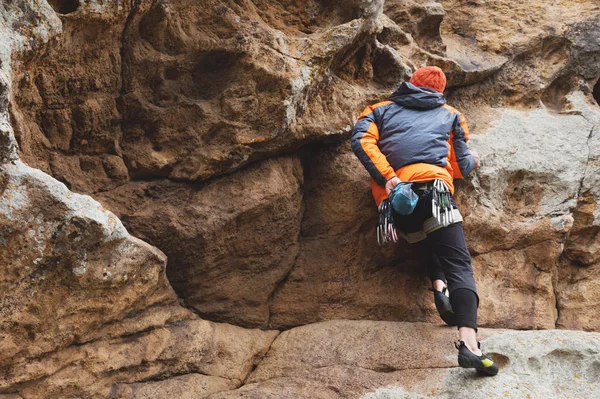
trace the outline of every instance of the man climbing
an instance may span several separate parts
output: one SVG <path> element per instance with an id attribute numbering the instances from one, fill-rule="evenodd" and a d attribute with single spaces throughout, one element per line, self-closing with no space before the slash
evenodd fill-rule
<path id="1" fill-rule="evenodd" d="M 481 352 L 477 338 L 477 310 L 479 301 L 472 269 L 471 258 L 466 246 L 461 217 L 451 196 L 454 191 L 453 179 L 466 176 L 479 166 L 479 155 L 467 148 L 468 130 L 464 117 L 455 109 L 447 105 L 443 94 L 446 84 L 446 76 L 439 67 L 423 67 L 414 72 L 409 82 L 404 82 L 391 96 L 389 100 L 367 107 L 356 123 L 352 135 L 352 150 L 372 176 L 371 189 L 381 213 L 388 210 L 393 217 L 394 226 L 409 243 L 419 242 L 431 257 L 428 261 L 433 288 L 436 293 L 436 307 L 446 323 L 458 326 L 459 341 L 457 345 L 459 366 L 467 368 L 474 368 L 488 375 L 497 375 L 498 368 L 491 359 Z M 407 212 L 398 213 L 395 198 L 393 208 L 390 200 L 408 187 L 409 191 L 407 196 L 415 196 Z M 449 304 L 445 294 L 446 288 L 444 280 L 448 280 Z M 384 235 L 390 232 L 386 224 Z M 411 182 L 411 186 L 402 182 Z"/>

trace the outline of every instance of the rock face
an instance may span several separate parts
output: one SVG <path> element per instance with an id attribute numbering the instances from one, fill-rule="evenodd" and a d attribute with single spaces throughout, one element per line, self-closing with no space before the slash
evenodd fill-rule
<path id="1" fill-rule="evenodd" d="M 139 236 L 169 250 L 167 255 L 174 266 L 168 269 L 169 280 L 188 305 L 210 320 L 230 321 L 234 318 L 236 324 L 248 326 L 267 326 L 269 319 L 269 303 L 277 286 L 289 273 L 297 258 L 299 249 L 300 220 L 302 215 L 302 170 L 299 160 L 294 157 L 283 157 L 252 166 L 235 175 L 219 178 L 199 187 L 184 183 L 166 182 L 129 184 L 100 197 L 111 208 L 121 210 L 120 217 L 135 228 Z M 156 219 L 161 220 L 160 225 L 156 225 Z M 256 231 L 264 232 L 257 236 Z"/>
<path id="2" fill-rule="evenodd" d="M 136 386 L 126 386 L 130 383 L 190 374 L 186 379 L 194 382 L 194 374 L 202 373 L 205 377 L 206 390 L 214 392 L 240 386 L 254 366 L 264 355 L 277 333 L 243 329 L 239 327 L 217 324 L 192 318 L 184 319 L 166 326 L 150 326 L 149 330 L 137 329 L 119 332 L 123 335 L 112 339 L 109 335 L 101 335 L 98 340 L 81 345 L 69 347 L 38 360 L 17 362 L 8 367 L 2 382 L 3 390 L 17 390 L 25 397 L 39 398 L 58 397 L 81 397 L 104 398 L 114 395 L 120 397 L 137 392 Z M 168 390 L 177 389 L 177 384 Z M 118 382 L 124 385 L 112 386 Z M 162 390 L 167 389 L 163 383 Z"/>
<path id="3" fill-rule="evenodd" d="M 600 265 L 599 223 L 600 91 L 600 6 L 593 0 L 541 4 L 530 0 L 473 1 L 353 0 L 149 1 L 17 0 L 0 4 L 0 250 L 2 318 L 0 325 L 0 398 L 139 398 L 320 397 L 324 398 L 461 397 L 467 392 L 492 392 L 504 397 L 598 397 L 599 335 L 572 331 L 519 332 L 482 329 L 485 345 L 504 369 L 497 379 L 473 379 L 470 372 L 455 368 L 452 329 L 442 329 L 428 292 L 424 268 L 414 248 L 404 243 L 382 249 L 376 243 L 374 230 L 377 214 L 369 192 L 369 177 L 349 148 L 348 132 L 364 106 L 385 99 L 397 84 L 422 65 L 437 65 L 448 73 L 448 101 L 462 111 L 470 123 L 472 144 L 482 155 L 482 166 L 473 177 L 457 183 L 456 201 L 461 209 L 481 300 L 480 324 L 495 328 L 600 330 L 597 314 Z M 314 322 L 343 318 L 357 321 Z"/>
<path id="4" fill-rule="evenodd" d="M 125 399 L 162 398 L 175 397 L 183 399 L 196 399 L 205 398 L 211 394 L 222 391 L 227 391 L 235 388 L 235 384 L 226 379 L 198 374 L 190 374 L 156 382 L 130 384 L 117 386 L 116 391 L 112 394 L 112 398 Z"/>
<path id="5" fill-rule="evenodd" d="M 61 16 L 63 32 L 40 58 L 20 60 L 14 69 L 11 114 L 22 159 L 59 179 L 71 189 L 94 195 L 117 214 L 131 232 L 157 246 L 170 258 L 166 273 L 180 298 L 203 317 L 249 327 L 283 328 L 336 318 L 437 322 L 418 255 L 407 245 L 381 250 L 374 242 L 375 210 L 369 195 L 367 174 L 349 151 L 346 138 L 353 121 L 364 106 L 383 99 L 416 68 L 425 64 L 440 66 L 448 73 L 448 100 L 465 114 L 470 124 L 474 148 L 481 150 L 483 166 L 474 177 L 459 185 L 457 199 L 465 216 L 465 228 L 482 297 L 481 320 L 484 325 L 509 328 L 600 328 L 590 312 L 597 300 L 589 295 L 597 281 L 597 235 L 596 132 L 600 113 L 590 94 L 599 74 L 597 36 L 600 11 L 593 0 L 546 8 L 532 1 L 465 4 L 453 1 L 416 2 L 403 0 L 330 2 L 256 1 L 237 4 L 213 0 L 200 6 L 181 0 L 170 2 L 141 1 L 131 4 L 87 2 L 70 11 L 67 2 L 52 3 Z"/>
<path id="6" fill-rule="evenodd" d="M 10 76 L 12 55 L 15 67 L 32 51 L 42 51 L 46 42 L 59 32 L 60 22 L 46 3 L 13 2 L 0 8 L 0 28 L 4 34 L 0 43 L 0 142 L 0 264 L 3 276 L 1 282 L 0 364 L 3 371 L 0 381 L 1 396 L 7 398 L 105 398 L 131 388 L 126 384 L 181 375 L 191 384 L 206 385 L 206 393 L 231 389 L 240 385 L 264 355 L 278 332 L 254 330 L 202 320 L 179 305 L 177 298 L 166 277 L 166 258 L 160 250 L 130 235 L 117 217 L 89 196 L 73 193 L 62 183 L 41 171 L 26 165 L 18 158 L 17 147 L 8 118 L 9 97 L 14 88 L 6 77 Z M 52 3 L 62 10 L 71 3 Z M 194 377 L 199 372 L 206 378 L 203 382 Z M 18 26 L 19 30 L 6 32 L 8 26 Z M 20 116 L 13 112 L 13 122 Z"/>
<path id="7" fill-rule="evenodd" d="M 483 350 L 490 354 L 501 367 L 500 375 L 493 378 L 476 378 L 474 370 L 456 368 L 456 351 L 451 343 L 455 335 L 453 329 L 434 327 L 429 324 L 356 321 L 332 321 L 300 327 L 282 333 L 274 342 L 267 356 L 250 376 L 246 385 L 237 390 L 215 394 L 209 398 L 271 397 L 276 398 L 363 398 L 367 399 L 400 398 L 442 398 L 469 397 L 483 398 L 497 395 L 510 398 L 521 398 L 528 395 L 533 398 L 596 397 L 600 392 L 600 385 L 597 377 L 600 349 L 600 334 L 565 331 L 515 331 L 481 330 L 480 334 L 486 337 L 482 344 Z"/>
<path id="8" fill-rule="evenodd" d="M 102 324 L 122 319 L 127 313 L 138 311 L 161 302 L 174 302 L 174 296 L 166 280 L 165 271 L 166 259 L 160 251 L 129 235 L 119 220 L 89 197 L 71 193 L 60 183 L 39 171 L 18 163 L 4 165 L 1 170 L 0 201 L 0 263 L 7 268 L 2 282 L 3 324 L 2 359 L 5 363 L 21 356 L 37 356 L 75 342 L 85 342 L 92 331 Z"/>

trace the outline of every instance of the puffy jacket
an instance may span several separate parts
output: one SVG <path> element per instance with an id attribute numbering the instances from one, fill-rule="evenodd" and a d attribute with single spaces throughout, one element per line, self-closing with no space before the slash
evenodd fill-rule
<path id="1" fill-rule="evenodd" d="M 371 185 L 374 197 L 377 205 L 387 197 L 384 186 L 387 181 L 396 176 L 402 181 L 421 182 L 437 179 L 444 180 L 451 192 L 454 192 L 453 179 L 467 176 L 474 168 L 475 162 L 466 145 L 469 138 L 468 129 L 465 118 L 455 109 L 447 105 L 444 95 L 426 87 L 417 87 L 405 81 L 391 96 L 390 100 L 367 107 L 359 118 L 354 127 L 351 140 L 353 151 L 373 178 Z"/>

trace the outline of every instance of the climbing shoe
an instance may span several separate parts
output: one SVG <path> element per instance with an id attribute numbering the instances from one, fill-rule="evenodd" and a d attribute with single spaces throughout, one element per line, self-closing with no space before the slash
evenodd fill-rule
<path id="1" fill-rule="evenodd" d="M 474 368 L 481 373 L 490 376 L 495 376 L 498 372 L 498 366 L 489 357 L 484 354 L 478 356 L 468 349 L 463 341 L 460 341 L 454 345 L 458 350 L 458 362 L 461 368 Z M 480 348 L 480 344 L 478 341 L 478 348 Z"/>
<path id="2" fill-rule="evenodd" d="M 452 326 L 456 326 L 457 324 L 456 317 L 451 306 L 449 297 L 446 294 L 447 289 L 445 286 L 442 292 L 438 291 L 432 288 L 429 289 L 434 293 L 434 302 L 437 310 L 441 318 L 447 325 Z"/>

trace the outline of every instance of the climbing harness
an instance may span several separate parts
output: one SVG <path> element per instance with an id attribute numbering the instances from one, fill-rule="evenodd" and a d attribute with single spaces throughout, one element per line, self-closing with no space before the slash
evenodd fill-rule
<path id="1" fill-rule="evenodd" d="M 379 245 L 385 245 L 389 243 L 396 243 L 398 240 L 398 235 L 395 226 L 394 226 L 392 210 L 393 210 L 392 205 L 389 199 L 385 199 L 380 203 L 379 208 L 379 221 L 377 227 L 377 240 Z"/>
<path id="2" fill-rule="evenodd" d="M 424 190 L 422 206 L 429 207 L 427 198 L 431 198 L 431 211 L 432 217 L 426 219 L 423 223 L 421 230 L 405 234 L 397 231 L 394 222 L 394 211 L 393 200 L 399 198 L 400 194 L 393 195 L 391 193 L 389 198 L 382 201 L 379 206 L 379 219 L 377 227 L 377 240 L 379 245 L 384 245 L 397 242 L 399 236 L 403 237 L 407 242 L 412 243 L 422 241 L 430 233 L 440 228 L 448 226 L 452 224 L 462 222 L 463 218 L 458 209 L 454 207 L 451 193 L 443 180 L 439 179 L 424 183 L 416 183 L 414 190 Z M 404 208 L 409 210 L 408 214 L 412 213 L 416 204 L 411 204 L 411 199 L 409 195 L 405 193 L 402 198 Z M 400 192 L 400 188 L 395 191 Z"/>

